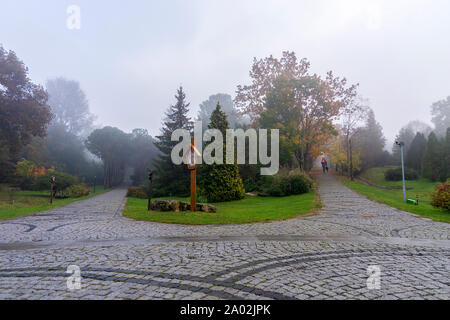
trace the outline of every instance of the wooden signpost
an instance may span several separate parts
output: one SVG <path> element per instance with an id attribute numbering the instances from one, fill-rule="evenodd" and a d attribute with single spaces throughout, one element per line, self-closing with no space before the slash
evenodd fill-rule
<path id="1" fill-rule="evenodd" d="M 197 198 L 196 187 L 196 170 L 198 165 L 197 156 L 199 153 L 195 147 L 195 142 L 194 138 L 191 138 L 191 142 L 190 149 L 187 153 L 187 164 L 188 168 L 190 171 L 190 205 L 191 211 L 196 211 L 196 202 Z"/>

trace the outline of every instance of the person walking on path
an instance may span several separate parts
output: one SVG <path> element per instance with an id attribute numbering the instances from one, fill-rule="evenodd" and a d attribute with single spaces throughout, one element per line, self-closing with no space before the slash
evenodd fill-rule
<path id="1" fill-rule="evenodd" d="M 321 162 L 323 171 L 324 174 L 327 170 L 328 172 L 327 162 L 325 158 L 326 157 L 323 157 Z"/>

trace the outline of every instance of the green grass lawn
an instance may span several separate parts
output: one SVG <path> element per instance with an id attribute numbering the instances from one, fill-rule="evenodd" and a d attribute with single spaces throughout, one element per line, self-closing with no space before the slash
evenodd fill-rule
<path id="1" fill-rule="evenodd" d="M 53 199 L 53 204 L 49 204 L 49 197 L 50 191 L 20 191 L 14 193 L 14 204 L 10 203 L 8 191 L 0 191 L 0 220 L 8 219 L 28 214 L 44 211 L 59 206 L 68 204 L 76 201 L 83 200 L 108 191 L 109 190 L 104 190 L 103 186 L 96 186 L 96 192 L 84 197 L 77 198 L 57 199 Z"/>
<path id="2" fill-rule="evenodd" d="M 387 166 L 385 167 L 378 167 L 369 169 L 364 172 L 359 176 L 362 178 L 368 180 L 380 186 L 395 187 L 402 188 L 402 181 L 389 181 L 385 180 L 384 172 L 390 169 L 396 168 L 396 166 Z M 407 186 L 410 187 L 408 182 L 414 182 L 412 181 L 407 181 Z"/>
<path id="3" fill-rule="evenodd" d="M 123 215 L 133 219 L 158 222 L 194 225 L 219 224 L 238 224 L 262 221 L 279 220 L 287 219 L 311 212 L 320 207 L 320 203 L 314 192 L 305 194 L 283 197 L 253 197 L 247 196 L 242 200 L 212 204 L 217 208 L 217 213 L 193 212 L 189 211 L 179 212 L 159 212 L 155 211 L 147 212 L 147 199 L 128 198 Z M 171 199 L 176 200 L 189 201 L 189 198 L 160 198 L 167 200 Z"/>
<path id="4" fill-rule="evenodd" d="M 410 190 L 406 190 L 406 196 L 410 199 L 414 199 L 419 198 L 419 206 L 404 204 L 403 199 L 402 182 L 384 181 L 384 171 L 390 167 L 384 167 L 382 168 L 373 168 L 362 174 L 362 177 L 378 185 L 385 186 L 396 186 L 400 189 L 389 190 L 381 189 L 367 185 L 357 181 L 351 181 L 346 178 L 342 178 L 344 184 L 361 194 L 373 200 L 383 203 L 401 210 L 413 213 L 438 221 L 450 223 L 450 212 L 430 206 L 430 195 L 438 183 L 423 179 L 414 180 L 410 181 L 406 181 L 406 187 L 413 188 Z"/>

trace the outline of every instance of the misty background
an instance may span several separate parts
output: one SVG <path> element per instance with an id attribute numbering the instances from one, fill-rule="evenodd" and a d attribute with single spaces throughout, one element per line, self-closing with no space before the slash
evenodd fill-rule
<path id="1" fill-rule="evenodd" d="M 0 13 L 0 38 L 5 50 L 14 50 L 29 69 L 32 80 L 43 85 L 48 78 L 62 77 L 78 81 L 86 94 L 91 112 L 97 116 L 96 126 L 111 125 L 130 132 L 133 128 L 146 128 L 152 136 L 157 135 L 166 109 L 173 102 L 175 89 L 182 84 L 191 107 L 190 114 L 195 119 L 201 102 L 207 100 L 210 95 L 220 92 L 235 96 L 236 85 L 249 83 L 249 71 L 254 57 L 261 58 L 272 55 L 279 58 L 283 50 L 295 51 L 299 58 L 306 57 L 311 63 L 311 71 L 323 75 L 329 70 L 353 83 L 360 83 L 359 94 L 368 100 L 384 130 L 387 140 L 386 149 L 390 150 L 395 136 L 401 127 L 410 121 L 418 119 L 431 125 L 430 105 L 448 96 L 450 91 L 448 76 L 450 72 L 450 25 L 448 18 L 450 4 L 447 0 L 421 1 L 417 0 L 375 1 L 344 0 L 338 1 L 130 1 L 28 1 L 3 1 Z M 66 26 L 68 5 L 78 5 L 81 10 L 81 30 L 69 30 Z"/>

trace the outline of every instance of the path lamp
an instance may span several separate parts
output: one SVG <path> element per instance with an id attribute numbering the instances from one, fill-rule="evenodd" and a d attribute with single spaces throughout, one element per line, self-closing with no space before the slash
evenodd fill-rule
<path id="1" fill-rule="evenodd" d="M 50 202 L 51 205 L 53 201 L 54 190 L 55 178 L 55 176 L 51 176 L 50 180 L 51 186 Z"/>
<path id="2" fill-rule="evenodd" d="M 198 165 L 198 161 L 197 156 L 201 155 L 195 147 L 195 142 L 194 138 L 191 138 L 191 142 L 189 151 L 186 154 L 186 160 L 187 166 L 190 171 L 190 205 L 191 211 L 195 212 L 196 210 L 196 200 L 197 196 L 196 191 L 196 170 Z"/>
<path id="3" fill-rule="evenodd" d="M 149 173 L 148 176 L 149 182 L 148 199 L 148 211 L 151 211 L 151 205 L 152 189 L 152 179 L 153 171 L 149 169 L 148 168 Z"/>
<path id="4" fill-rule="evenodd" d="M 400 142 L 396 141 L 396 145 L 400 146 L 401 154 L 401 159 L 402 173 L 403 191 L 403 200 L 406 204 L 406 194 L 405 179 L 404 162 L 404 142 Z"/>
<path id="5" fill-rule="evenodd" d="M 95 194 L 96 188 L 95 190 L 96 186 L 96 176 L 94 176 L 94 182 L 93 191 Z"/>

